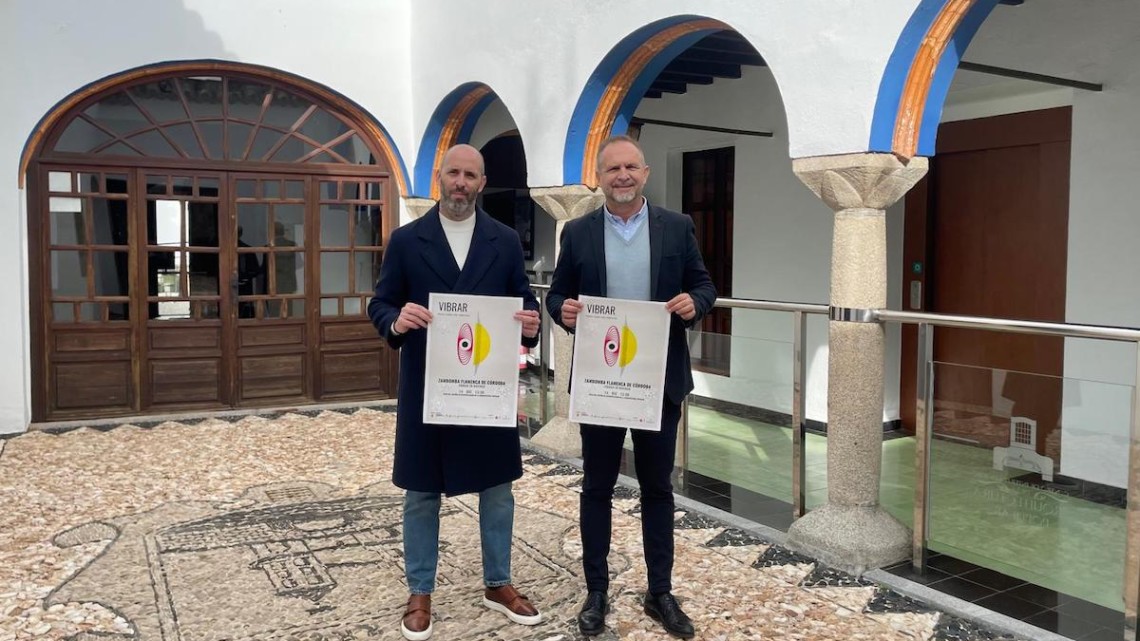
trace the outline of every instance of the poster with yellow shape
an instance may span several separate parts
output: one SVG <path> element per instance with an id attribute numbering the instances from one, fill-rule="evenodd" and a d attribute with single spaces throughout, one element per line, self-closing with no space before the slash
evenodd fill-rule
<path id="1" fill-rule="evenodd" d="M 579 313 L 575 333 L 569 414 L 570 420 L 587 424 L 650 430 L 660 430 L 670 317 L 664 303 L 582 296 L 583 310 Z"/>
<path id="2" fill-rule="evenodd" d="M 522 309 L 522 300 L 518 298 L 432 293 L 428 298 L 433 320 L 428 327 L 423 416 L 423 423 L 469 426 L 497 426 L 515 428 L 517 424 L 519 346 L 521 342 L 521 325 L 513 315 Z"/>

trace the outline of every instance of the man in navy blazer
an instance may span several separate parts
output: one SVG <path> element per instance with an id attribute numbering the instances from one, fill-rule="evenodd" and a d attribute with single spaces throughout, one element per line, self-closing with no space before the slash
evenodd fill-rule
<path id="1" fill-rule="evenodd" d="M 671 480 L 681 402 L 694 387 L 685 328 L 695 326 L 713 306 L 717 294 L 698 249 L 693 221 L 686 215 L 649 205 L 642 193 L 650 171 L 639 144 L 628 136 L 615 136 L 602 143 L 597 156 L 597 179 L 606 198 L 604 207 L 565 225 L 547 304 L 550 316 L 572 333 L 582 305 L 576 298 L 583 295 L 665 302 L 671 315 L 661 431 L 633 430 L 634 460 L 641 495 L 643 544 L 649 582 L 643 610 L 676 637 L 692 638 L 694 627 L 672 595 L 674 501 Z M 604 631 L 609 575 L 607 560 L 611 537 L 612 496 L 619 471 L 626 429 L 582 424 L 581 431 L 585 478 L 579 504 L 587 598 L 578 616 L 579 628 L 584 635 L 596 635 Z"/>
<path id="2" fill-rule="evenodd" d="M 367 309 L 372 322 L 390 346 L 400 351 L 397 427 L 393 475 L 394 484 L 406 490 L 403 525 L 405 571 L 410 595 L 400 631 L 409 641 L 423 641 L 432 635 L 431 600 L 438 562 L 439 516 L 442 492 L 451 495 L 479 492 L 480 529 L 485 590 L 483 604 L 519 624 L 534 625 L 542 621 L 539 611 L 511 584 L 510 567 L 514 504 L 511 483 L 523 475 L 518 431 L 496 427 L 445 426 L 422 423 L 426 358 L 426 328 L 432 319 L 427 300 L 431 292 L 520 297 L 525 308 L 514 316 L 522 325 L 522 345 L 535 347 L 540 327 L 538 304 L 527 279 L 522 248 L 517 233 L 476 206 L 476 198 L 486 184 L 483 158 L 475 148 L 460 144 L 447 150 L 437 177 L 441 193 L 440 202 L 423 217 L 394 231 L 388 241 L 375 293 Z"/>

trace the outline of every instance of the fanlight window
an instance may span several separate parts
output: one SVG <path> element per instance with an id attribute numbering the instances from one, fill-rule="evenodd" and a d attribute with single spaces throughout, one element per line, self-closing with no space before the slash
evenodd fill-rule
<path id="1" fill-rule="evenodd" d="M 164 79 L 134 86 L 103 98 L 76 115 L 54 144 L 54 151 L 108 156 L 291 163 L 317 163 L 377 165 L 376 157 L 349 123 L 293 91 L 264 82 L 232 77 L 183 77 Z"/>

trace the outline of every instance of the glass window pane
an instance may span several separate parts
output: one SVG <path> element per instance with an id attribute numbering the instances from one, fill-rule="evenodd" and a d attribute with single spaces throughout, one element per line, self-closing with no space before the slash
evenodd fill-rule
<path id="1" fill-rule="evenodd" d="M 298 294 L 304 294 L 304 273 L 305 257 L 302 252 L 275 252 L 273 256 L 277 295 Z"/>
<path id="2" fill-rule="evenodd" d="M 193 178 L 186 176 L 175 176 L 172 178 L 173 188 L 172 192 L 174 195 L 193 196 Z"/>
<path id="3" fill-rule="evenodd" d="M 121 303 L 109 302 L 105 304 L 108 311 L 108 320 L 115 321 L 130 320 L 130 305 L 127 303 Z"/>
<path id="4" fill-rule="evenodd" d="M 355 273 L 355 291 L 359 293 L 371 293 L 374 291 L 380 266 L 380 253 L 358 251 L 354 253 Z"/>
<path id="5" fill-rule="evenodd" d="M 288 302 L 288 313 L 290 318 L 301 319 L 305 317 L 305 299 L 290 299 Z"/>
<path id="6" fill-rule="evenodd" d="M 256 198 L 256 180 L 237 180 L 237 198 Z"/>
<path id="7" fill-rule="evenodd" d="M 268 205 L 260 203 L 238 203 L 237 207 L 238 215 L 238 247 L 263 247 L 268 245 L 269 229 Z"/>
<path id="8" fill-rule="evenodd" d="M 272 319 L 283 318 L 284 310 L 285 309 L 281 301 L 277 300 L 265 300 L 265 318 Z"/>
<path id="9" fill-rule="evenodd" d="M 383 183 L 379 182 L 368 182 L 370 183 L 365 183 L 366 193 L 364 197 L 369 200 L 383 200 Z"/>
<path id="10" fill-rule="evenodd" d="M 188 240 L 188 245 L 195 247 L 207 247 L 216 248 L 220 246 L 219 239 L 219 226 L 218 217 L 219 205 L 215 203 L 192 202 L 187 204 L 188 210 L 186 236 Z"/>
<path id="11" fill-rule="evenodd" d="M 76 117 L 61 136 L 55 147 L 58 151 L 82 153 L 86 153 L 111 139 L 109 135 L 81 118 Z"/>
<path id="12" fill-rule="evenodd" d="M 190 318 L 190 301 L 180 300 L 178 301 L 162 301 L 150 304 L 150 318 L 157 320 L 177 320 Z"/>
<path id="13" fill-rule="evenodd" d="M 265 96 L 271 90 L 267 85 L 246 80 L 230 79 L 228 83 L 228 117 L 258 122 Z"/>
<path id="14" fill-rule="evenodd" d="M 339 300 L 335 298 L 322 298 L 320 302 L 320 312 L 321 316 L 335 316 L 339 315 Z"/>
<path id="15" fill-rule="evenodd" d="M 83 199 L 79 198 L 59 197 L 51 197 L 49 200 L 49 207 L 51 212 L 81 212 L 83 207 Z"/>
<path id="16" fill-rule="evenodd" d="M 167 194 L 167 177 L 159 175 L 146 175 L 146 194 L 164 195 Z"/>
<path id="17" fill-rule="evenodd" d="M 331 156 L 328 152 L 323 151 L 313 156 L 309 157 L 305 162 L 312 163 L 338 163 L 340 161 Z"/>
<path id="18" fill-rule="evenodd" d="M 373 205 L 357 205 L 355 209 L 355 246 L 381 246 L 380 236 L 382 227 L 380 217 L 380 207 Z"/>
<path id="19" fill-rule="evenodd" d="M 78 173 L 77 180 L 77 191 L 81 193 L 96 193 L 101 192 L 100 176 L 96 173 L 84 173 Z"/>
<path id="20" fill-rule="evenodd" d="M 268 262 L 268 254 L 259 252 L 238 252 L 238 293 L 242 296 L 268 294 L 268 284 L 266 276 L 266 269 Z"/>
<path id="21" fill-rule="evenodd" d="M 180 268 L 182 261 L 182 253 L 165 251 L 163 252 L 148 252 L 147 268 L 148 288 L 148 295 L 164 297 L 179 297 L 184 296 L 180 275 Z"/>
<path id="22" fill-rule="evenodd" d="M 79 305 L 80 315 L 79 320 L 82 322 L 98 322 L 102 320 L 102 305 L 98 303 L 82 303 Z"/>
<path id="23" fill-rule="evenodd" d="M 349 243 L 349 218 L 348 205 L 340 204 L 321 205 L 321 229 L 320 242 L 322 247 L 347 247 Z"/>
<path id="24" fill-rule="evenodd" d="M 52 303 L 52 310 L 53 320 L 56 322 L 74 322 L 75 318 L 74 305 L 71 303 Z"/>
<path id="25" fill-rule="evenodd" d="M 217 319 L 219 316 L 219 305 L 217 301 L 193 301 L 192 304 L 196 311 L 196 317 L 203 319 Z"/>
<path id="26" fill-rule="evenodd" d="M 118 142 L 103 150 L 99 153 L 108 155 L 121 156 L 137 157 L 141 154 L 135 149 L 121 142 Z"/>
<path id="27" fill-rule="evenodd" d="M 299 180 L 291 180 L 293 181 L 285 180 L 286 198 L 293 199 L 304 199 L 304 182 Z"/>
<path id="28" fill-rule="evenodd" d="M 129 259 L 128 252 L 97 251 L 93 253 L 95 289 L 95 296 L 129 296 Z"/>
<path id="29" fill-rule="evenodd" d="M 199 178 L 198 181 L 199 196 L 204 197 L 218 197 L 220 188 L 219 181 L 217 178 Z"/>
<path id="30" fill-rule="evenodd" d="M 296 162 L 316 148 L 297 138 L 289 137 L 286 142 L 268 159 L 273 162 Z"/>
<path id="31" fill-rule="evenodd" d="M 207 154 L 210 159 L 221 159 L 223 150 L 223 126 L 222 122 L 216 121 L 198 122 L 198 128 L 201 135 L 207 146 Z"/>
<path id="32" fill-rule="evenodd" d="M 244 319 L 258 318 L 260 315 L 259 313 L 261 309 L 261 301 L 254 301 L 246 300 L 238 302 L 238 317 Z"/>
<path id="33" fill-rule="evenodd" d="M 280 204 L 274 206 L 274 212 L 275 224 L 274 245 L 280 247 L 304 247 L 304 222 L 305 206 L 300 204 Z"/>
<path id="34" fill-rule="evenodd" d="M 319 191 L 319 196 L 321 200 L 334 200 L 338 199 L 338 193 L 337 189 L 338 183 L 330 181 L 321 181 Z"/>
<path id="35" fill-rule="evenodd" d="M 249 159 L 254 160 L 262 160 L 283 136 L 281 132 L 263 127 L 259 129 L 256 135 L 249 155 Z"/>
<path id="36" fill-rule="evenodd" d="M 147 156 L 168 157 L 172 158 L 181 157 L 173 147 L 155 130 L 152 130 L 133 136 L 128 139 L 133 146 Z"/>
<path id="37" fill-rule="evenodd" d="M 332 140 L 349 131 L 349 127 L 338 118 L 329 112 L 318 108 L 303 123 L 298 131 L 322 144 L 326 144 Z"/>
<path id="38" fill-rule="evenodd" d="M 71 177 L 71 172 L 54 172 L 49 172 L 48 178 L 49 186 L 49 191 L 56 192 L 72 192 Z"/>
<path id="39" fill-rule="evenodd" d="M 74 212 L 58 212 L 52 211 L 50 221 L 50 243 L 58 245 L 80 245 L 87 244 L 83 213 Z"/>
<path id="40" fill-rule="evenodd" d="M 344 315 L 361 315 L 361 300 L 358 298 L 344 298 L 343 303 Z"/>
<path id="41" fill-rule="evenodd" d="M 148 201 L 149 226 L 148 235 L 148 244 L 172 247 L 182 246 L 182 224 L 184 201 L 168 200 Z"/>
<path id="42" fill-rule="evenodd" d="M 119 93 L 108 97 L 98 103 L 91 106 L 84 112 L 87 116 L 104 127 L 121 135 L 127 134 L 151 127 L 149 123 L 124 93 Z"/>
<path id="43" fill-rule="evenodd" d="M 192 126 L 186 122 L 181 124 L 174 125 L 166 127 L 166 133 L 191 158 L 200 159 L 205 158 L 204 153 Z"/>
<path id="44" fill-rule="evenodd" d="M 188 119 L 181 100 L 176 92 L 175 80 L 170 79 L 164 79 L 131 88 L 129 92 L 142 107 L 158 123 L 177 121 Z"/>
<path id="45" fill-rule="evenodd" d="M 221 78 L 197 77 L 195 78 L 182 78 L 177 80 L 181 87 L 182 93 L 190 108 L 191 115 L 196 119 L 217 118 L 222 117 L 222 105 L 221 101 L 222 87 L 222 82 Z"/>
<path id="46" fill-rule="evenodd" d="M 110 194 L 128 194 L 127 175 L 109 174 L 106 177 L 106 192 Z"/>
<path id="47" fill-rule="evenodd" d="M 267 180 L 262 182 L 263 197 L 267 199 L 277 199 L 281 198 L 281 182 L 277 180 Z"/>
<path id="48" fill-rule="evenodd" d="M 105 245 L 128 245 L 129 238 L 128 201 L 119 199 L 92 198 L 90 202 L 92 206 L 92 224 L 94 240 L 94 244 Z"/>
<path id="49" fill-rule="evenodd" d="M 321 252 L 321 293 L 349 293 L 348 284 L 349 254 L 345 252 Z"/>
<path id="50" fill-rule="evenodd" d="M 86 252 L 74 250 L 57 250 L 51 252 L 51 271 L 52 295 L 57 297 L 74 296 L 87 296 L 87 281 Z"/>
<path id="51" fill-rule="evenodd" d="M 219 255 L 214 253 L 208 253 L 190 252 L 188 256 L 189 296 L 194 297 L 219 295 Z"/>
<path id="52" fill-rule="evenodd" d="M 290 129 L 311 105 L 309 101 L 297 95 L 281 89 L 274 89 L 272 103 L 264 118 L 264 123 L 284 129 Z"/>
<path id="53" fill-rule="evenodd" d="M 229 122 L 227 127 L 228 143 L 228 152 L 227 159 L 234 160 L 240 160 L 244 158 L 245 149 L 250 136 L 252 132 L 252 126 L 240 123 Z"/>
<path id="54" fill-rule="evenodd" d="M 354 134 L 350 138 L 339 143 L 332 148 L 337 154 L 343 157 L 351 164 L 366 165 L 376 164 L 375 160 L 367 146 L 358 136 Z"/>

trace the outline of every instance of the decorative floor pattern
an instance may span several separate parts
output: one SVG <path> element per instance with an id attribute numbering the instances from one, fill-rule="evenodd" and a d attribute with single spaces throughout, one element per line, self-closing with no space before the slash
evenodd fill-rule
<path id="1" fill-rule="evenodd" d="M 363 409 L 200 420 L 23 435 L 0 443 L 0 641 L 38 639 L 184 641 L 401 639 L 397 626 L 405 599 L 400 520 L 401 492 L 390 483 L 394 414 Z M 873 584 L 825 567 L 695 511 L 677 510 L 674 589 L 704 640 L 799 639 L 992 639 L 1001 637 Z M 550 641 L 579 639 L 574 617 L 584 595 L 576 519 L 582 472 L 572 465 L 527 453 L 524 477 L 516 485 L 515 582 L 542 609 L 546 621 L 530 629 L 482 607 L 476 496 L 455 497 L 444 500 L 438 585 L 434 600 L 435 639 Z M 599 641 L 669 639 L 639 607 L 645 583 L 637 491 L 620 487 L 615 497 L 614 540 L 610 563 L 612 611 Z"/>

